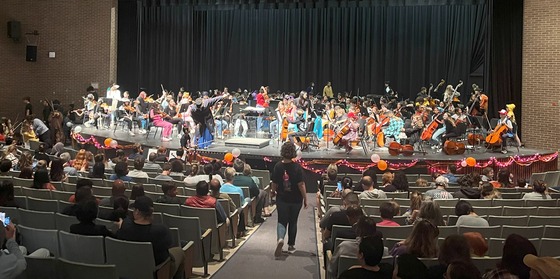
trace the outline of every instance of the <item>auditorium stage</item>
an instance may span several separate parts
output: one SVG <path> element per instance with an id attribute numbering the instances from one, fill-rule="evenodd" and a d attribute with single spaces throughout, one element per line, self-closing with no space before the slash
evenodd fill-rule
<path id="1" fill-rule="evenodd" d="M 348 154 L 344 149 L 337 149 L 331 143 L 327 146 L 323 141 L 318 149 L 313 148 L 302 152 L 301 163 L 307 170 L 317 173 L 322 173 L 328 164 L 336 162 L 339 167 L 339 172 L 357 173 L 370 166 L 376 166 L 370 159 L 372 154 L 378 154 L 381 159 L 387 161 L 389 170 L 402 170 L 408 173 L 417 173 L 424 174 L 436 171 L 443 171 L 451 164 L 457 164 L 460 173 L 481 169 L 488 166 L 497 169 L 505 167 L 511 170 L 518 177 L 528 178 L 534 172 L 541 172 L 557 169 L 557 152 L 528 148 L 520 148 L 518 153 L 516 147 L 510 146 L 507 154 L 487 151 L 484 146 L 477 146 L 461 155 L 449 155 L 427 148 L 425 154 L 416 153 L 411 156 L 391 156 L 386 148 L 378 148 L 369 151 L 365 154 L 362 147 L 357 147 Z M 238 148 L 242 151 L 240 157 L 252 165 L 271 169 L 276 161 L 280 161 L 280 143 L 276 141 L 267 141 L 267 144 L 262 144 L 265 139 L 260 139 L 259 144 L 264 147 L 243 147 L 243 145 L 226 145 L 226 141 L 218 139 L 205 149 L 197 149 L 198 154 L 205 159 L 211 158 L 222 159 L 227 152 L 231 152 L 233 148 Z M 143 145 L 146 153 L 149 148 L 164 146 L 172 150 L 180 147 L 179 140 L 175 134 L 171 142 L 161 142 L 159 133 L 155 138 L 153 130 L 148 136 L 139 134 L 131 136 L 119 127 L 115 133 L 111 130 L 105 129 L 86 128 L 82 126 L 81 137 L 86 140 L 93 136 L 101 146 L 106 138 L 116 139 L 121 146 L 139 143 Z M 460 163 L 470 156 L 476 160 L 476 167 L 462 167 Z M 249 142 L 252 138 L 238 138 L 237 143 Z M 112 149 L 105 150 L 110 154 Z M 370 142 L 369 148 L 373 147 Z"/>

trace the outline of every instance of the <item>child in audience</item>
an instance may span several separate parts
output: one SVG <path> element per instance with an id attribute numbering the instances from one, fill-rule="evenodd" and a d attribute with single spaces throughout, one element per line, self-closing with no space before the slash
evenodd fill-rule
<path id="1" fill-rule="evenodd" d="M 400 224 L 399 224 L 394 221 L 393 222 L 393 217 L 400 214 L 400 207 L 397 202 L 390 201 L 392 202 L 385 202 L 380 205 L 380 213 L 382 220 L 382 221 L 376 224 L 379 226 L 400 226 Z"/>

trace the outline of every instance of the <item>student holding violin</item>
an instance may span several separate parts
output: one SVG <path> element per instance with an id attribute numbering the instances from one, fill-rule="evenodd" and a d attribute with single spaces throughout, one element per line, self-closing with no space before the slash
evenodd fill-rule
<path id="1" fill-rule="evenodd" d="M 133 121 L 137 122 L 137 126 L 140 127 L 141 123 L 140 120 L 135 117 L 136 111 L 136 110 L 131 104 L 130 100 L 128 99 L 122 99 L 123 103 L 118 109 L 115 113 L 117 118 L 127 123 L 129 130 L 129 135 L 134 136 L 135 134 L 133 130 L 133 124 L 132 126 Z M 139 131 L 140 134 L 146 134 L 145 130 L 141 129 Z"/>
<path id="2" fill-rule="evenodd" d="M 162 112 L 159 104 L 157 103 L 153 103 L 152 108 L 149 112 L 149 116 L 152 121 L 153 125 L 157 127 L 163 127 L 162 138 L 161 140 L 167 142 L 172 140 L 171 137 L 172 130 L 173 124 L 167 121 L 165 121 L 165 117 L 168 115 L 163 112 Z"/>
<path id="3" fill-rule="evenodd" d="M 183 119 L 177 111 L 178 111 L 178 107 L 174 99 L 172 98 L 171 98 L 167 100 L 167 107 L 163 111 L 167 114 L 166 121 L 169 122 L 174 125 L 177 125 L 177 130 L 178 138 L 180 139 L 182 135 L 181 134 L 184 123 Z"/>

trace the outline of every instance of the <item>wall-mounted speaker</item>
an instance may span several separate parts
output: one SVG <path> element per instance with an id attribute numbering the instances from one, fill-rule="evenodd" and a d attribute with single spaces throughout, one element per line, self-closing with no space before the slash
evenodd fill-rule
<path id="1" fill-rule="evenodd" d="M 20 40 L 21 36 L 21 23 L 18 21 L 8 21 L 7 24 L 7 30 L 8 38 L 12 38 L 16 42 Z"/>
<path id="2" fill-rule="evenodd" d="M 26 50 L 26 61 L 32 62 L 36 62 L 37 60 L 37 46 L 35 45 L 27 45 Z"/>

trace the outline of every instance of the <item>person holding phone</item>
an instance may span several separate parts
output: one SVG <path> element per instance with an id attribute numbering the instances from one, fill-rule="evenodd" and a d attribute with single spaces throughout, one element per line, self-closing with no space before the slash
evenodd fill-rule
<path id="1" fill-rule="evenodd" d="M 3 228 L 6 240 L 6 250 L 0 250 L 0 278 L 15 278 L 25 270 L 27 265 L 23 254 L 19 246 L 15 240 L 16 234 L 16 229 L 14 225 L 8 220 L 9 223 L 7 225 L 3 223 Z"/>

